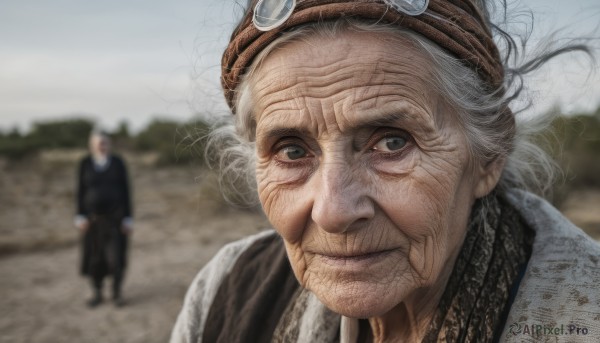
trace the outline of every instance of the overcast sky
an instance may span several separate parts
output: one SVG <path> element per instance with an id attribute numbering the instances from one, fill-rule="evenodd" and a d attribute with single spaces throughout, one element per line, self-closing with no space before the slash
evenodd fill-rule
<path id="1" fill-rule="evenodd" d="M 25 129 L 34 121 L 85 115 L 111 130 L 120 120 L 127 120 L 133 129 L 139 129 L 153 117 L 191 119 L 196 112 L 221 112 L 224 108 L 218 80 L 220 56 L 239 12 L 234 0 L 112 0 L 94 1 L 72 0 L 0 0 L 0 129 L 8 129 L 16 126 Z M 600 73 L 590 75 L 585 59 L 569 57 L 558 60 L 533 78 L 531 94 L 538 103 L 536 110 L 542 110 L 559 101 L 567 111 L 588 110 L 596 107 L 600 100 Z M 524 4 L 532 8 L 536 16 L 536 30 L 540 36 L 555 28 L 567 26 L 563 34 L 569 37 L 591 32 L 600 22 L 600 0 L 524 0 Z"/>

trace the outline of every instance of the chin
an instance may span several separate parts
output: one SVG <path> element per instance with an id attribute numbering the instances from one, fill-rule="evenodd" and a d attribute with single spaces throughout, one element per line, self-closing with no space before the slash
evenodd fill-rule
<path id="1" fill-rule="evenodd" d="M 378 284 L 370 282 L 349 282 L 334 286 L 328 285 L 322 288 L 310 289 L 330 310 L 347 317 L 356 318 L 369 318 L 384 315 L 402 302 L 402 289 L 406 289 L 401 285 L 395 286 Z"/>

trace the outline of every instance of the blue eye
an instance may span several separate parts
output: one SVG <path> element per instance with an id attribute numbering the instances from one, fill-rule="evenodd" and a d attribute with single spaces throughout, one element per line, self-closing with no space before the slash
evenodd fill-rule
<path id="1" fill-rule="evenodd" d="M 278 155 L 284 159 L 291 160 L 296 160 L 305 157 L 307 154 L 306 150 L 300 146 L 296 145 L 291 145 L 283 148 L 279 151 Z"/>
<path id="2" fill-rule="evenodd" d="M 389 136 L 391 137 L 386 137 L 377 142 L 373 148 L 375 150 L 390 152 L 400 150 L 406 146 L 407 142 L 405 138 L 398 136 Z"/>

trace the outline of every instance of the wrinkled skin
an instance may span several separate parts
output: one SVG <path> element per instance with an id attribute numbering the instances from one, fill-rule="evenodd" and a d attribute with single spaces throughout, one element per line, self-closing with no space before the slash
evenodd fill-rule
<path id="1" fill-rule="evenodd" d="M 349 317 L 368 318 L 375 341 L 420 341 L 442 294 L 465 235 L 469 213 L 475 199 L 488 193 L 497 183 L 501 167 L 496 164 L 483 168 L 477 167 L 469 153 L 467 142 L 449 106 L 432 89 L 426 56 L 403 38 L 381 33 L 342 32 L 334 38 L 315 36 L 287 44 L 268 55 L 250 82 L 256 123 L 257 179 L 260 202 L 269 220 L 283 238 L 293 271 L 302 286 L 310 290 L 333 311 Z"/>

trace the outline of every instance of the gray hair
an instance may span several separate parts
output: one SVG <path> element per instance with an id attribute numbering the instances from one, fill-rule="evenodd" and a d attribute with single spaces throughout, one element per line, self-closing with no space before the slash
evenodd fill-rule
<path id="1" fill-rule="evenodd" d="M 573 43 L 553 48 L 541 49 L 537 55 L 527 61 L 522 60 L 526 38 L 521 39 L 520 47 L 507 32 L 490 23 L 500 47 L 504 50 L 505 85 L 498 89 L 490 89 L 472 69 L 434 43 L 414 32 L 393 27 L 377 22 L 367 22 L 354 19 L 343 19 L 333 22 L 313 23 L 299 27 L 275 40 L 256 57 L 239 86 L 235 103 L 237 111 L 235 118 L 226 118 L 208 137 L 207 152 L 208 164 L 220 171 L 219 181 L 225 196 L 231 202 L 239 205 L 254 206 L 258 205 L 255 176 L 255 148 L 254 144 L 256 124 L 252 113 L 253 101 L 249 86 L 257 69 L 271 51 L 286 43 L 303 39 L 309 35 L 332 36 L 342 30 L 394 33 L 407 39 L 429 56 L 434 66 L 431 86 L 452 106 L 467 140 L 473 161 L 483 165 L 502 158 L 506 163 L 497 187 L 501 191 L 511 188 L 521 188 L 543 196 L 547 196 L 559 172 L 554 161 L 535 141 L 553 119 L 550 114 L 529 118 L 523 115 L 523 109 L 508 111 L 510 104 L 521 95 L 524 88 L 524 76 L 543 65 L 549 59 L 564 52 L 577 51 L 590 52 L 587 46 Z M 478 6 L 489 16 L 486 4 L 478 0 Z"/>
<path id="2" fill-rule="evenodd" d="M 110 141 L 111 139 L 111 137 L 109 133 L 99 128 L 95 128 L 90 132 L 89 139 L 90 144 L 94 138 L 102 138 L 106 139 Z"/>

